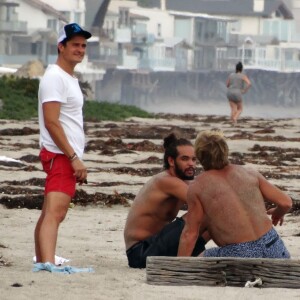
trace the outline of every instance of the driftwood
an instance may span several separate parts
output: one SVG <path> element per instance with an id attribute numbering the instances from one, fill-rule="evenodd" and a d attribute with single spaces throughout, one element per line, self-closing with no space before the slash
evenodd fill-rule
<path id="1" fill-rule="evenodd" d="M 233 258 L 211 258 L 189 257 L 162 257 L 154 256 L 147 258 L 147 265 L 146 269 L 147 283 L 155 285 L 191 285 L 214 286 L 228 286 L 243 287 L 252 283 L 256 280 L 262 282 L 258 287 L 289 288 L 300 288 L 300 260 L 288 259 Z"/>

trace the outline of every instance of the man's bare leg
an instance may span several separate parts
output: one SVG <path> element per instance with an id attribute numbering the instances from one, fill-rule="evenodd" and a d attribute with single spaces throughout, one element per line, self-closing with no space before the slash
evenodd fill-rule
<path id="1" fill-rule="evenodd" d="M 59 225 L 64 219 L 68 210 L 71 201 L 71 197 L 65 193 L 59 192 L 51 192 L 47 194 L 47 195 L 43 205 L 43 209 L 35 230 L 35 247 L 37 262 L 48 262 L 55 263 L 55 253 L 58 231 Z"/>

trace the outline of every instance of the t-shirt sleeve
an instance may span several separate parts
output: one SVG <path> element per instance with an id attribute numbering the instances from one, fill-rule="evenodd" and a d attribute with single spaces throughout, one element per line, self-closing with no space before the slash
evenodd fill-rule
<path id="1" fill-rule="evenodd" d="M 40 84 L 39 93 L 39 99 L 40 97 L 42 103 L 54 101 L 65 103 L 67 100 L 65 96 L 65 86 L 63 80 L 63 78 L 58 75 L 59 74 L 49 73 L 43 78 Z"/>

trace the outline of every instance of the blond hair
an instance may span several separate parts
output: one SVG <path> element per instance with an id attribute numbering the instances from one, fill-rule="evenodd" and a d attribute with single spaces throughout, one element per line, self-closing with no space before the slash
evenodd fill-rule
<path id="1" fill-rule="evenodd" d="M 198 134 L 196 138 L 195 145 L 195 149 L 196 155 L 204 169 L 205 170 L 217 169 L 218 170 L 224 168 L 229 163 L 228 158 L 229 151 L 228 146 L 225 139 L 222 131 L 218 130 L 206 130 L 208 131 L 203 131 Z"/>

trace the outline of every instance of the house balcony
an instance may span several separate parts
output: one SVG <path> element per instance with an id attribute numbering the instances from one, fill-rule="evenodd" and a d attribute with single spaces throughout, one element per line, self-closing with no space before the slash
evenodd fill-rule
<path id="1" fill-rule="evenodd" d="M 27 22 L 21 21 L 1 21 L 0 19 L 0 33 L 8 33 L 12 34 L 13 33 L 27 33 Z"/>
<path id="2" fill-rule="evenodd" d="M 175 71 L 176 67 L 176 62 L 175 58 L 166 58 L 168 57 L 159 59 L 151 58 L 144 58 L 139 61 L 139 65 L 138 68 L 141 69 L 146 69 L 156 71 Z"/>

